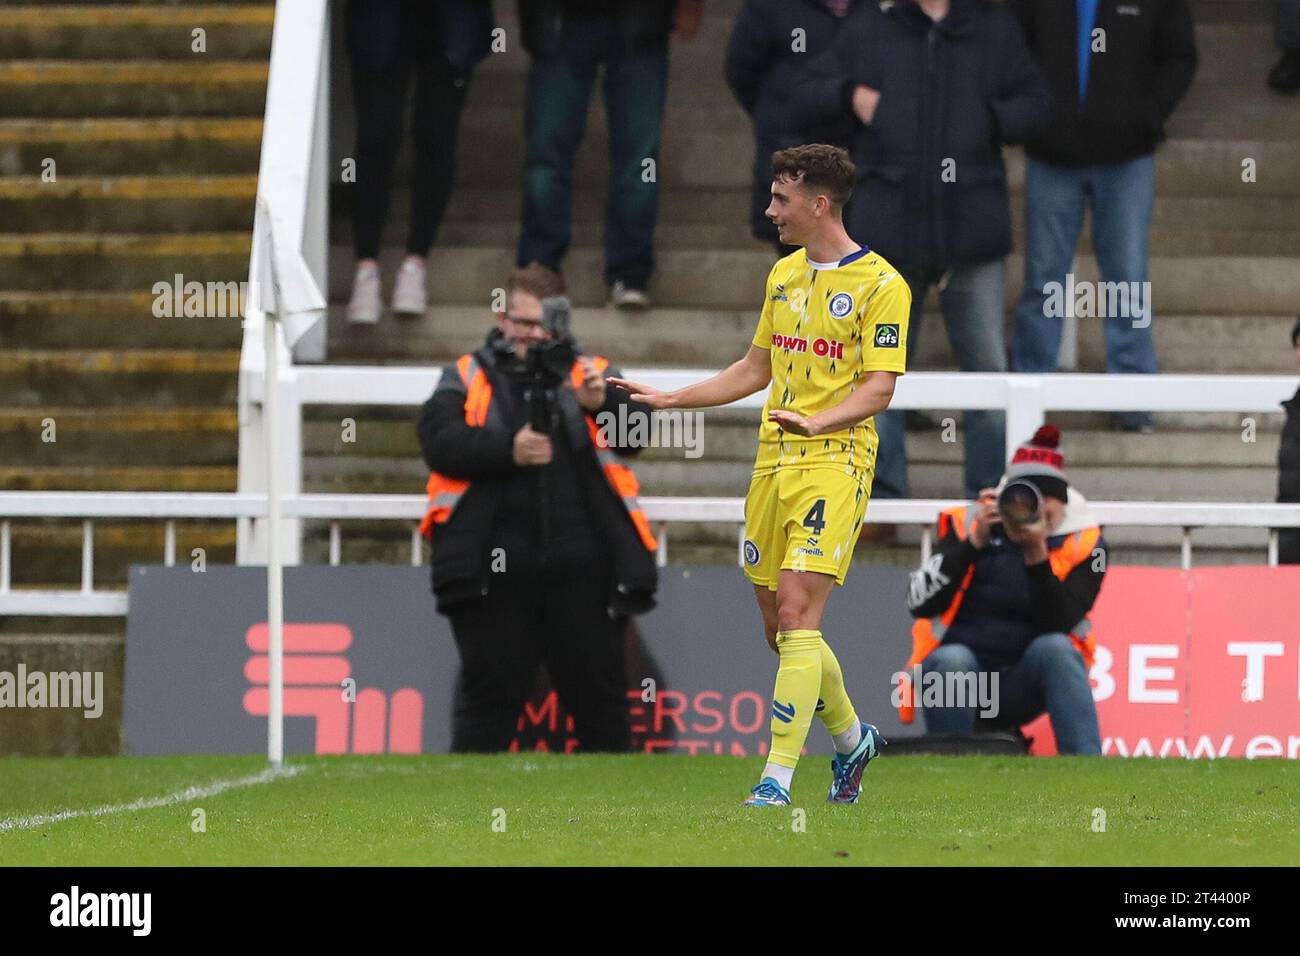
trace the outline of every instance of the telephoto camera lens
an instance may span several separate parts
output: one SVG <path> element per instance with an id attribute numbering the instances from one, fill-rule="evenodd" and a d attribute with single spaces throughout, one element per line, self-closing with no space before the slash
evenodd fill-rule
<path id="1" fill-rule="evenodd" d="M 1038 519 L 1042 503 L 1041 494 L 1036 486 L 1025 480 L 1017 480 L 1008 483 L 998 496 L 998 511 L 1004 523 L 1017 526 L 1032 524 Z"/>

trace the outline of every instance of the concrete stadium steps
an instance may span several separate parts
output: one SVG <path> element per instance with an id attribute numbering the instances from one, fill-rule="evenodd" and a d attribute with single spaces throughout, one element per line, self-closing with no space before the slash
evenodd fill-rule
<path id="1" fill-rule="evenodd" d="M 17 176 L 0 179 L 0 229 L 13 233 L 24 233 L 40 229 L 68 233 L 130 232 L 251 231 L 257 182 L 255 174 L 200 176 L 190 175 L 150 176 L 64 176 L 49 184 L 37 176 Z"/>
<path id="2" fill-rule="evenodd" d="M 1150 244 L 1170 254 L 1286 254 L 1300 246 L 1300 196 L 1268 196 L 1243 186 L 1241 197 L 1174 196 L 1164 199 L 1154 210 Z M 657 228 L 655 240 L 658 249 L 770 248 L 752 237 L 748 217 L 749 191 L 737 189 L 727 191 L 687 190 L 663 196 L 662 225 Z M 520 196 L 476 190 L 474 198 L 453 205 L 438 234 L 438 244 L 445 247 L 474 246 L 514 247 L 520 233 Z M 601 247 L 604 240 L 603 196 L 590 191 L 575 197 L 572 243 L 575 248 Z M 388 227 L 392 239 L 403 239 L 409 224 L 409 191 L 396 194 Z M 1022 192 L 1012 190 L 1014 248 L 1024 250 Z M 351 236 L 347 213 L 335 208 L 333 217 L 340 236 Z M 1091 226 L 1085 222 L 1078 249 L 1089 254 L 1093 248 Z M 688 208 L 691 200 L 699 200 L 697 208 Z"/>
<path id="3" fill-rule="evenodd" d="M 263 113 L 268 66 L 263 62 L 210 59 L 196 62 L 57 60 L 31 60 L 0 63 L 0 116 L 105 117 L 126 115 L 143 116 L 257 116 Z"/>
<path id="4" fill-rule="evenodd" d="M 1265 183 L 1243 184 L 1238 181 L 1229 192 L 1221 187 L 1217 194 L 1165 194 L 1161 182 L 1161 195 L 1153 210 L 1153 227 L 1160 231 L 1202 230 L 1214 227 L 1284 232 L 1295 229 L 1300 219 L 1300 175 L 1296 176 L 1294 193 L 1274 194 L 1262 191 Z M 480 245 L 488 243 L 451 239 L 452 234 L 491 236 L 495 244 L 513 245 L 518 236 L 522 197 L 519 188 L 465 186 L 454 191 L 439 238 L 442 245 Z M 739 184 L 729 188 L 680 188 L 660 192 L 660 215 L 665 227 L 709 226 L 731 230 L 726 234 L 748 242 L 749 185 Z M 580 190 L 573 198 L 574 245 L 598 245 L 602 239 L 605 211 L 604 189 Z M 396 190 L 391 206 L 388 230 L 393 239 L 403 238 L 409 220 L 410 190 Z M 349 236 L 346 193 L 337 190 L 331 210 L 340 235 Z M 1012 187 L 1012 203 L 1017 227 L 1022 219 L 1023 182 Z M 1080 243 L 1092 243 L 1086 225 Z M 1193 155 L 1204 150 L 1188 150 L 1187 163 L 1193 163 Z M 662 240 L 662 233 L 655 233 L 660 245 L 673 245 Z"/>
<path id="5" fill-rule="evenodd" d="M 236 300 L 247 274 L 273 3 L 10 3 L 0 12 L 0 489 L 230 491 L 236 487 L 237 427 L 235 401 L 241 331 L 238 318 L 159 317 L 175 283 L 219 283 L 212 295 Z M 15 531 L 15 583 L 76 582 L 80 525 L 75 534 Z M 124 583 L 127 563 L 160 559 L 162 528 L 124 530 L 107 523 L 97 529 L 99 577 Z M 233 558 L 232 523 L 215 545 L 222 561 Z M 206 52 L 192 52 L 192 29 L 205 29 Z M 46 443 L 42 422 L 54 420 L 57 440 Z"/>
<path id="6" fill-rule="evenodd" d="M 1149 262 L 1155 314 L 1209 313 L 1275 315 L 1292 313 L 1300 299 L 1300 273 L 1295 268 L 1295 255 L 1240 255 L 1224 257 L 1168 254 L 1154 248 Z M 650 289 L 656 303 L 665 307 L 733 310 L 758 309 L 766 277 L 774 260 L 771 251 L 751 246 L 747 249 L 663 249 L 657 255 L 657 272 Z M 430 260 L 430 299 L 438 305 L 490 302 L 492 290 L 502 286 L 514 262 L 511 248 L 487 247 L 434 248 Z M 563 267 L 571 296 L 577 306 L 592 306 L 606 302 L 602 256 L 597 249 L 574 248 Z M 349 246 L 333 245 L 330 254 L 330 300 L 346 302 L 355 266 Z M 1006 260 L 1008 302 L 1018 297 L 1023 281 L 1023 257 L 1013 253 Z M 389 246 L 380 255 L 385 277 L 390 284 L 403 254 L 400 246 Z M 1076 281 L 1100 281 L 1091 256 L 1077 259 Z M 0 239 L 0 270 L 4 269 L 4 242 Z"/>
<path id="7" fill-rule="evenodd" d="M 1053 415 L 1065 431 L 1064 449 L 1071 478 L 1089 497 L 1101 500 L 1268 500 L 1276 490 L 1276 462 L 1282 415 L 1255 415 L 1253 440 L 1248 440 L 1241 416 L 1161 415 L 1153 435 L 1115 433 L 1098 429 L 1097 416 Z M 304 426 L 304 486 L 313 491 L 361 491 L 420 494 L 426 474 L 415 433 L 415 416 L 403 410 L 335 407 L 309 410 Z M 702 412 L 701 457 L 689 459 L 682 448 L 647 448 L 634 460 L 645 495 L 740 496 L 748 485 L 756 446 L 755 413 L 744 409 Z M 907 435 L 912 493 L 916 497 L 951 498 L 961 486 L 963 447 L 958 413 L 930 412 L 934 427 Z M 943 441 L 943 419 L 949 415 L 957 419 L 956 442 Z M 357 421 L 353 442 L 343 441 L 343 418 Z"/>
<path id="8" fill-rule="evenodd" d="M 154 293 L 9 292 L 0 304 L 0 349 L 30 349 L 39 350 L 99 348 L 130 349 L 238 349 L 242 341 L 241 320 L 237 317 L 195 317 L 155 318 L 153 312 L 156 301 L 160 310 L 163 304 Z"/>
<path id="9" fill-rule="evenodd" d="M 723 368 L 744 352 L 753 333 L 758 311 L 655 308 L 641 314 L 627 314 L 611 308 L 578 308 L 574 317 L 574 332 L 585 349 L 605 354 L 622 366 L 667 365 Z M 1152 322 L 1164 372 L 1236 372 L 1290 374 L 1295 362 L 1286 346 L 1295 315 L 1249 316 L 1213 315 L 1174 315 L 1160 312 Z M 353 361 L 423 363 L 433 360 L 448 361 L 481 345 L 492 317 L 485 307 L 438 306 L 421 318 L 387 316 L 376 326 L 349 326 L 338 307 L 331 311 L 330 324 L 330 353 Z M 923 325 L 921 346 L 910 366 L 917 370 L 939 370 L 956 366 L 932 290 Z M 1102 321 L 1082 318 L 1079 331 L 1080 369 L 1087 371 L 1105 370 Z M 1006 333 L 1009 342 L 1013 330 L 1008 317 Z"/>
<path id="10" fill-rule="evenodd" d="M 1150 243 L 1167 255 L 1219 256 L 1223 255 L 1286 256 L 1300 248 L 1300 226 L 1290 226 L 1300 218 L 1283 221 L 1288 214 L 1300 215 L 1289 196 L 1271 208 L 1267 200 L 1254 204 L 1269 212 L 1256 214 L 1250 207 L 1235 209 L 1233 215 L 1248 220 L 1257 214 L 1265 223 L 1233 228 L 1191 208 L 1186 218 L 1172 227 L 1155 223 L 1149 233 Z M 659 250 L 704 250 L 726 247 L 765 249 L 769 247 L 751 237 L 747 218 L 707 223 L 666 223 L 656 230 L 655 244 Z M 463 220 L 446 223 L 440 231 L 439 244 L 444 247 L 486 246 L 513 248 L 520 234 L 519 222 Z M 603 222 L 587 221 L 576 226 L 572 248 L 599 248 L 603 242 Z M 1090 227 L 1081 235 L 1078 247 L 1081 253 L 1091 254 L 1094 248 Z M 1020 221 L 1013 226 L 1014 248 L 1023 250 L 1025 243 Z M 1166 219 L 1177 216 L 1176 208 L 1165 214 Z M 404 222 L 394 233 L 402 236 L 405 226 Z"/>
<path id="11" fill-rule="evenodd" d="M 1290 101 L 1252 100 L 1249 92 L 1226 91 L 1201 104 L 1189 94 L 1166 129 L 1168 139 L 1156 154 L 1158 189 L 1163 194 L 1217 194 L 1231 187 L 1250 190 L 1252 195 L 1297 194 L 1300 175 L 1292 161 L 1295 140 L 1300 137 L 1300 113 Z M 750 125 L 739 108 L 715 101 L 685 105 L 665 119 L 661 156 L 656 173 L 663 187 L 705 187 L 748 188 L 751 178 L 754 147 Z M 518 107 L 489 104 L 476 109 L 467 106 L 458 153 L 458 179 L 478 187 L 516 181 L 523 165 L 522 121 Z M 608 138 L 602 118 L 593 112 L 588 121 L 588 136 L 579 152 L 573 175 L 578 186 L 603 190 L 608 162 Z M 1008 179 L 1013 186 L 1023 182 L 1023 153 L 1018 149 L 1008 149 Z M 1243 159 L 1254 159 L 1258 176 L 1255 183 L 1242 183 Z M 717 156 L 733 157 L 730 163 L 718 163 Z M 1216 120 L 1225 124 L 1221 130 L 1212 124 Z"/>
<path id="12" fill-rule="evenodd" d="M 171 283 L 175 274 L 182 274 L 187 282 L 246 282 L 251 242 L 251 226 L 247 231 L 188 233 L 46 233 L 0 234 L 0 289 L 26 291 L 106 290 L 132 292 L 152 289 L 157 282 Z"/>
<path id="13" fill-rule="evenodd" d="M 28 5 L 0 9 L 0 59 L 116 59 L 127 49 L 137 56 L 173 60 L 199 60 L 206 58 L 268 59 L 274 11 L 272 6 L 217 3 L 200 4 L 186 3 L 167 6 L 147 5 Z M 203 52 L 193 50 L 195 28 L 203 28 Z"/>
<path id="14" fill-rule="evenodd" d="M 0 408 L 0 461 L 24 462 L 36 467 L 93 467 L 115 459 L 128 460 L 136 466 L 226 466 L 237 456 L 238 424 L 236 409 L 223 407 L 150 409 L 128 408 Z"/>
<path id="15" fill-rule="evenodd" d="M 59 349 L 44 351 L 21 349 L 0 352 L 0 390 L 7 402 L 40 410 L 53 407 L 81 406 L 86 407 L 155 405 L 193 407 L 197 404 L 230 405 L 235 402 L 239 354 L 237 350 L 184 349 L 96 350 Z"/>
<path id="16" fill-rule="evenodd" d="M 146 172 L 159 175 L 257 173 L 262 127 L 262 118 L 130 118 L 108 119 L 0 119 L 0 172 L 7 176 L 38 175 L 46 158 L 56 158 L 56 171 L 65 176 L 115 176 Z"/>

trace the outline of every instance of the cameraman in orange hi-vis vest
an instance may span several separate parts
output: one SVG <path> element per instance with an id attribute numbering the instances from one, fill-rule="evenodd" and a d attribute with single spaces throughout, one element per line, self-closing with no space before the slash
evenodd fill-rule
<path id="1" fill-rule="evenodd" d="M 637 478 L 621 459 L 640 450 L 619 445 L 619 434 L 598 424 L 651 411 L 606 386 L 605 375 L 617 372 L 601 355 L 582 355 L 568 330 L 568 304 L 561 281 L 553 272 L 530 267 L 513 272 L 506 287 L 506 306 L 483 346 L 443 369 L 436 390 L 423 407 L 417 429 L 423 456 L 432 473 L 428 483 L 429 504 L 421 529 L 432 543 L 432 585 L 439 612 L 448 616 L 461 659 L 453 716 L 452 750 L 460 753 L 507 750 L 542 663 L 572 719 L 583 750 L 622 751 L 631 747 L 624 663 L 624 639 L 630 616 L 651 610 L 657 585 L 656 542 L 639 502 Z"/>
<path id="2" fill-rule="evenodd" d="M 978 726 L 985 730 L 1013 730 L 1047 712 L 1061 754 L 1101 754 L 1100 732 L 1088 674 L 1097 644 L 1088 616 L 1098 596 L 1106 569 L 1107 545 L 1083 498 L 1066 480 L 1057 427 L 1045 424 L 1015 454 L 997 489 L 985 489 L 977 502 L 940 513 L 935 551 L 911 577 L 907 604 L 914 618 L 912 656 L 895 689 L 902 721 L 912 723 L 916 708 L 923 711 L 927 736 L 970 737 Z"/>

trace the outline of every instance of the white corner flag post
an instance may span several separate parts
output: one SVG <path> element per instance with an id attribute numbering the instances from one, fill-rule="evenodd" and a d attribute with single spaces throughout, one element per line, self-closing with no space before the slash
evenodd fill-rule
<path id="1" fill-rule="evenodd" d="M 267 539 L 268 705 L 267 753 L 271 765 L 279 767 L 283 761 L 283 573 L 281 549 L 281 514 L 278 435 L 278 386 L 279 336 L 284 333 L 286 355 L 291 355 L 294 343 L 325 315 L 326 302 L 299 251 L 276 243 L 274 217 L 266 200 L 259 195 L 255 212 L 253 261 L 257 274 L 252 277 L 248 317 L 263 324 L 265 381 L 263 411 L 266 448 Z"/>

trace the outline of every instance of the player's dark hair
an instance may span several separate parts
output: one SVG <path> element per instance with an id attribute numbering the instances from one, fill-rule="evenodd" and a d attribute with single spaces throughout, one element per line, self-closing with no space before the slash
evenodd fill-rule
<path id="1" fill-rule="evenodd" d="M 772 157 L 773 179 L 782 182 L 800 182 L 816 194 L 825 194 L 836 208 L 846 204 L 851 195 L 856 176 L 855 167 L 845 149 L 827 144 L 808 144 L 775 151 Z"/>

